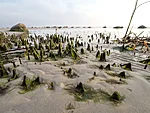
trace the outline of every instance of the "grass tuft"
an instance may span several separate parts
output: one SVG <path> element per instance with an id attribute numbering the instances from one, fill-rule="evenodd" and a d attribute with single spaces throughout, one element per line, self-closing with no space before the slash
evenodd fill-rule
<path id="1" fill-rule="evenodd" d="M 31 79 L 32 78 L 27 78 L 25 75 L 24 77 L 21 87 L 22 85 L 22 90 L 18 93 L 23 94 L 24 94 L 31 91 L 35 90 L 37 87 L 41 85 L 39 78 L 40 77 L 34 77 Z"/>

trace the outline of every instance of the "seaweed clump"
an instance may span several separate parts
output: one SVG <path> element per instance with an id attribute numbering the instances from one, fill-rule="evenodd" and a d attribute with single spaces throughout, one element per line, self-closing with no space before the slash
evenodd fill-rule
<path id="1" fill-rule="evenodd" d="M 127 84 L 126 81 L 120 79 L 120 80 L 111 79 L 107 79 L 106 82 L 110 84 Z"/>
<path id="2" fill-rule="evenodd" d="M 120 93 L 116 91 L 111 95 L 110 99 L 114 102 L 117 103 L 119 103 L 124 100 L 125 97 L 120 95 Z"/>
<path id="3" fill-rule="evenodd" d="M 14 80 L 18 78 L 19 78 L 19 74 L 17 73 L 16 69 L 13 69 L 12 71 L 12 75 L 9 79 L 8 77 L 8 82 L 12 81 L 10 80 Z M 8 67 L 8 69 L 9 69 L 9 68 Z M 11 70 L 10 71 L 11 73 Z"/>
<path id="4" fill-rule="evenodd" d="M 126 70 L 132 71 L 131 64 L 132 63 L 128 63 L 126 64 L 120 64 L 121 67 Z"/>
<path id="5" fill-rule="evenodd" d="M 111 70 L 110 65 L 109 63 L 105 68 L 107 70 Z"/>
<path id="6" fill-rule="evenodd" d="M 117 67 L 116 63 L 113 63 L 112 65 L 113 67 Z"/>
<path id="7" fill-rule="evenodd" d="M 3 63 L 1 61 L 0 63 L 0 78 L 4 78 L 8 76 L 7 70 L 5 68 Z"/>
<path id="8" fill-rule="evenodd" d="M 81 94 L 85 92 L 83 86 L 84 85 L 80 82 L 75 88 L 75 89 L 78 93 L 82 93 Z"/>
<path id="9" fill-rule="evenodd" d="M 51 82 L 47 84 L 48 86 L 48 90 L 55 90 L 55 82 Z"/>
<path id="10" fill-rule="evenodd" d="M 127 76 L 125 72 L 125 71 L 120 72 L 119 74 L 115 72 L 111 71 L 106 71 L 107 74 L 114 77 L 118 77 L 124 79 L 126 79 L 130 77 L 131 76 Z M 121 80 L 121 79 L 120 78 L 120 80 Z"/>
<path id="11" fill-rule="evenodd" d="M 33 77 L 32 79 L 28 78 L 25 76 L 24 75 L 23 80 L 21 85 L 22 87 L 22 91 L 18 92 L 21 94 L 23 94 L 27 92 L 32 91 L 37 88 L 40 84 L 43 84 L 40 82 L 40 78 L 38 77 Z"/>
<path id="12" fill-rule="evenodd" d="M 101 90 L 103 89 L 98 89 L 96 90 L 90 86 L 85 85 L 80 82 L 80 83 L 76 85 L 78 86 L 72 86 L 66 89 L 70 94 L 74 95 L 76 101 L 86 102 L 90 100 L 93 100 L 94 102 L 107 101 L 111 101 L 116 103 L 120 103 L 122 102 L 124 98 L 117 92 L 116 94 L 116 92 L 112 95 L 111 96 L 108 92 Z"/>
<path id="13" fill-rule="evenodd" d="M 118 75 L 120 78 L 126 78 L 125 72 L 124 71 L 122 72 Z"/>
<path id="14" fill-rule="evenodd" d="M 0 95 L 2 95 L 6 94 L 8 89 L 9 89 L 10 86 L 6 85 L 0 85 Z"/>
<path id="15" fill-rule="evenodd" d="M 68 110 L 70 110 L 75 109 L 74 105 L 71 103 L 69 103 L 65 109 Z"/>
<path id="16" fill-rule="evenodd" d="M 98 49 L 96 56 L 96 58 L 100 58 L 100 51 Z"/>
<path id="17" fill-rule="evenodd" d="M 71 79 L 78 77 L 79 77 L 76 73 L 72 71 L 72 68 L 67 69 L 69 70 L 64 71 L 64 74 L 67 74 L 68 79 L 69 78 L 73 78 Z"/>
<path id="18" fill-rule="evenodd" d="M 148 58 L 148 59 L 140 61 L 139 62 L 141 63 L 150 65 L 150 58 Z"/>

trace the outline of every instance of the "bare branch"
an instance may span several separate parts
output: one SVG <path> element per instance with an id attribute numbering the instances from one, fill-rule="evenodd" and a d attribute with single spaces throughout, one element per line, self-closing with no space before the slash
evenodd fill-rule
<path id="1" fill-rule="evenodd" d="M 127 34 L 130 27 L 130 25 L 132 21 L 133 17 L 137 7 L 138 0 L 136 0 L 135 7 L 132 14 L 127 28 L 124 38 L 125 38 Z"/>
<path id="2" fill-rule="evenodd" d="M 137 6 L 138 2 L 138 0 L 136 0 L 135 7 L 132 14 L 127 28 L 124 38 L 127 36 L 128 31 L 130 27 L 130 25 L 131 23 L 136 10 L 141 6 L 145 4 L 150 2 L 150 1 L 145 1 L 147 2 L 141 3 L 141 4 Z"/>
<path id="3" fill-rule="evenodd" d="M 136 9 L 145 4 L 150 2 L 150 1 L 145 1 L 147 2 L 142 3 L 136 7 Z"/>

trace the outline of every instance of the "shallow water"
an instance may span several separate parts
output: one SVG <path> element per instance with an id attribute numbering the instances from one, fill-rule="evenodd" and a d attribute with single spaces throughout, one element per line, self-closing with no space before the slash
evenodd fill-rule
<path id="1" fill-rule="evenodd" d="M 52 34 L 56 33 L 64 35 L 69 34 L 70 37 L 74 37 L 79 36 L 83 37 L 83 38 L 88 36 L 88 35 L 100 33 L 106 33 L 104 34 L 109 35 L 110 32 L 111 34 L 111 39 L 115 39 L 114 38 L 116 34 L 116 38 L 120 38 L 119 39 L 123 37 L 125 34 L 126 28 L 121 29 L 105 28 L 67 28 L 57 29 L 57 31 L 54 29 L 50 28 L 47 28 L 43 29 L 30 29 L 29 32 L 30 30 L 30 34 L 34 34 L 35 33 L 39 35 L 45 36 L 47 34 Z M 150 29 L 141 29 L 133 28 L 132 31 L 133 32 L 137 34 L 137 35 L 141 33 L 142 32 L 144 33 L 140 36 L 146 36 L 144 37 L 150 36 Z"/>

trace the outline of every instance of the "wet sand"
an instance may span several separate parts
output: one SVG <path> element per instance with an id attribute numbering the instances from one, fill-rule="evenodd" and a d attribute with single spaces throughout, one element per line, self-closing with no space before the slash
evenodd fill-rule
<path id="1" fill-rule="evenodd" d="M 103 46 L 103 50 L 106 49 L 110 49 L 111 55 L 106 57 L 106 62 L 101 62 L 95 57 L 97 52 L 96 47 L 91 53 L 85 49 L 85 54 L 81 55 L 80 52 L 81 47 L 77 49 L 82 62 L 78 64 L 73 59 L 69 57 L 57 60 L 58 61 L 46 61 L 41 63 L 41 65 L 38 61 L 36 65 L 34 61 L 28 61 L 27 58 L 22 58 L 22 64 L 20 65 L 18 60 L 19 59 L 15 59 L 16 63 L 20 66 L 15 68 L 21 77 L 13 81 L 9 82 L 9 84 L 11 87 L 7 93 L 0 96 L 0 113 L 143 113 L 149 113 L 150 109 L 150 82 L 145 78 L 150 75 L 150 65 L 145 70 L 144 67 L 145 65 L 138 62 L 139 60 L 144 59 L 143 55 L 149 56 L 149 53 L 146 54 L 142 53 L 138 53 L 134 56 L 132 52 L 122 53 L 116 50 L 111 49 L 117 45 L 113 44 L 109 45 L 100 43 L 99 46 Z M 124 101 L 118 105 L 113 105 L 110 101 L 94 103 L 93 101 L 85 102 L 81 102 L 75 101 L 74 96 L 69 94 L 65 89 L 68 86 L 66 85 L 73 84 L 75 85 L 81 82 L 88 85 L 96 89 L 103 89 L 111 94 L 115 91 L 118 91 L 120 94 L 125 96 Z M 48 90 L 47 84 L 42 85 L 37 88 L 33 91 L 23 94 L 19 94 L 20 88 L 19 84 L 20 84 L 22 80 L 24 75 L 29 76 L 27 77 L 39 76 L 46 82 L 55 82 L 55 90 Z M 120 64 L 129 63 L 129 61 L 132 65 L 132 71 L 125 70 L 120 67 L 115 67 L 111 66 L 111 71 L 117 73 L 121 73 L 119 72 L 125 71 L 126 75 L 131 76 L 125 80 L 127 84 L 115 84 L 107 83 L 106 80 L 110 79 L 114 79 L 119 81 L 119 77 L 113 77 L 106 73 L 106 70 L 100 70 L 98 67 L 101 65 L 106 66 L 107 64 L 111 64 L 115 63 L 119 65 Z M 63 70 L 69 69 L 67 68 L 72 68 L 74 72 L 76 72 L 80 77 L 72 79 L 67 77 L 63 74 Z M 72 103 L 75 109 L 66 110 L 67 105 Z M 93 77 L 93 72 L 97 72 L 97 76 L 91 81 L 89 81 L 89 78 Z M 13 64 L 6 64 L 5 67 L 13 67 Z M 61 65 L 65 62 L 66 65 L 64 66 Z M 94 47 L 97 45 L 93 43 Z"/>

